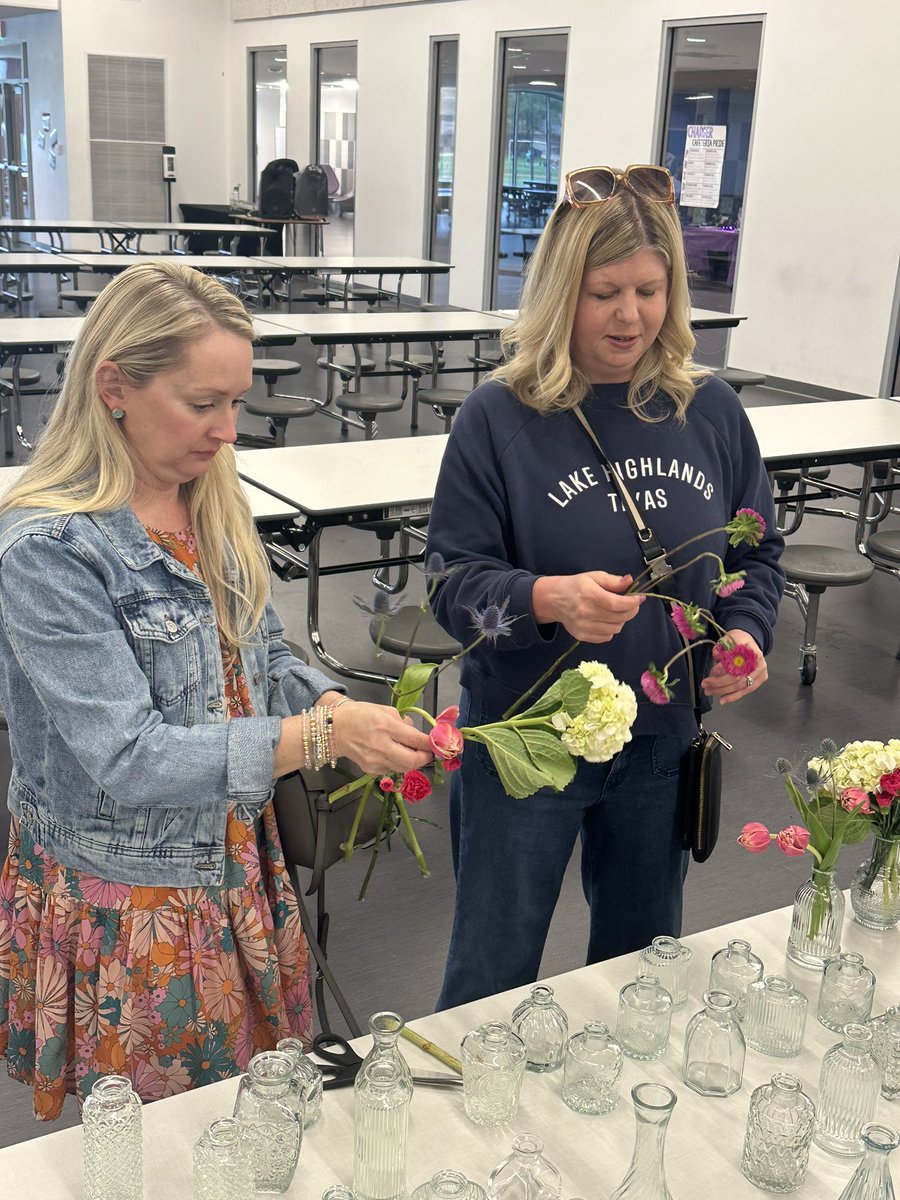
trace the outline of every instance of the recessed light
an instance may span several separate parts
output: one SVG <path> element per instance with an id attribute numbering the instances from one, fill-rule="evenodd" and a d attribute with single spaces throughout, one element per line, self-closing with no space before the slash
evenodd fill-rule
<path id="1" fill-rule="evenodd" d="M 698 44 L 705 44 L 707 39 L 700 37 L 692 37 L 685 35 L 685 41 L 689 43 Z"/>
<path id="2" fill-rule="evenodd" d="M 714 98 L 714 95 L 710 93 L 705 93 L 703 94 L 688 95 L 683 98 L 689 101 L 694 101 L 709 100 Z"/>
<path id="3" fill-rule="evenodd" d="M 525 65 L 513 64 L 511 69 L 523 71 L 527 69 Z"/>
<path id="4" fill-rule="evenodd" d="M 529 80 L 529 86 L 548 87 L 558 87 L 557 83 L 553 81 L 541 80 Z"/>

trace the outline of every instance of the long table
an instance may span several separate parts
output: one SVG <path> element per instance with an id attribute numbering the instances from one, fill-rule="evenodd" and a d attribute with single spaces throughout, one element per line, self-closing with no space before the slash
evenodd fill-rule
<path id="1" fill-rule="evenodd" d="M 322 287 L 326 302 L 330 297 L 342 303 L 345 309 L 352 299 L 370 299 L 377 302 L 380 298 L 392 298 L 400 308 L 402 282 L 406 275 L 428 275 L 447 274 L 451 269 L 450 264 L 404 256 L 293 256 L 285 257 L 269 256 L 264 259 L 273 276 L 284 275 L 289 277 L 288 302 L 292 300 L 291 286 L 295 277 L 315 274 L 323 279 Z M 378 278 L 377 285 L 361 287 L 351 282 L 357 276 Z M 396 277 L 396 287 L 387 287 L 384 282 L 385 276 Z M 332 283 L 332 276 L 340 276 L 343 283 Z"/>
<path id="2" fill-rule="evenodd" d="M 408 1179 L 410 1190 L 438 1171 L 453 1168 L 484 1186 L 491 1169 L 508 1154 L 513 1137 L 532 1132 L 544 1139 L 546 1154 L 563 1174 L 563 1198 L 578 1196 L 593 1200 L 609 1195 L 623 1178 L 631 1158 L 635 1125 L 629 1089 L 645 1079 L 673 1088 L 678 1099 L 668 1130 L 665 1160 L 669 1190 L 681 1200 L 758 1200 L 760 1193 L 740 1172 L 741 1153 L 751 1090 L 781 1071 L 795 1074 L 815 1101 L 822 1055 L 840 1039 L 814 1019 L 821 974 L 797 968 L 785 959 L 790 907 L 685 937 L 692 952 L 688 1002 L 674 1013 L 669 1049 L 662 1060 L 646 1063 L 625 1060 L 620 1102 L 611 1114 L 593 1117 L 571 1112 L 561 1100 L 562 1072 L 526 1075 L 518 1115 L 505 1127 L 478 1129 L 466 1119 L 459 1089 L 416 1087 L 411 1108 Z M 748 1049 L 742 1089 L 727 1099 L 702 1098 L 681 1082 L 681 1054 L 686 1023 L 701 1006 L 712 954 L 734 938 L 746 939 L 763 959 L 767 973 L 788 975 L 810 1000 L 803 1050 L 797 1059 L 776 1059 Z M 144 1200 L 191 1200 L 191 1149 L 210 1121 L 231 1114 L 238 1084 L 234 1078 L 144 1106 Z M 42 1200 L 76 1200 L 82 1195 L 81 1130 L 77 1126 L 0 1150 L 0 1176 L 9 1195 L 40 1196 Z M 351 1184 L 353 1145 L 353 1089 L 326 1091 L 321 1120 L 305 1134 L 296 1177 L 286 1195 L 293 1200 L 318 1200 L 326 1186 L 337 1181 Z M 632 954 L 547 980 L 569 1017 L 571 1033 L 591 1019 L 615 1026 L 618 990 L 635 977 L 639 956 Z M 509 1020 L 514 1006 L 528 994 L 523 988 L 410 1022 L 415 1031 L 455 1054 L 467 1031 L 488 1020 Z M 848 903 L 841 948 L 862 954 L 877 976 L 874 1013 L 880 1013 L 900 996 L 900 933 L 876 934 L 852 922 Z M 834 1157 L 813 1145 L 806 1181 L 794 1194 L 801 1200 L 829 1200 L 839 1195 L 859 1161 Z M 435 1071 L 435 1060 L 403 1040 L 400 1047 L 413 1070 Z M 897 1127 L 896 1106 L 879 1097 L 876 1119 Z M 363 1053 L 371 1042 L 366 1037 L 353 1044 Z M 31 1103 L 23 1086 L 21 1103 Z"/>
<path id="3" fill-rule="evenodd" d="M 143 235 L 157 234 L 168 236 L 172 249 L 177 238 L 196 233 L 212 234 L 218 237 L 221 248 L 226 240 L 230 245 L 237 237 L 246 236 L 259 238 L 261 252 L 266 238 L 276 232 L 273 228 L 252 224 L 229 224 L 213 225 L 187 222 L 87 220 L 42 218 L 0 218 L 0 237 L 8 243 L 12 234 L 46 234 L 52 250 L 64 253 L 64 238 L 68 235 L 86 234 L 97 235 L 101 252 L 137 252 Z"/>

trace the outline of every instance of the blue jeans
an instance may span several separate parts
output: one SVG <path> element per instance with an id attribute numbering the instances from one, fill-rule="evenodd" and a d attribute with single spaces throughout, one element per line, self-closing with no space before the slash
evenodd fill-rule
<path id="1" fill-rule="evenodd" d="M 453 776 L 450 799 L 451 839 L 457 890 L 453 928 L 438 1011 L 535 981 L 538 976 L 545 940 L 568 862 L 579 834 L 582 842 L 582 886 L 591 911 L 588 964 L 641 949 L 659 934 L 680 935 L 683 883 L 689 860 L 678 835 L 677 806 L 679 763 L 690 741 L 682 737 L 638 736 L 628 743 L 612 762 L 597 764 L 580 761 L 575 779 L 563 793 L 544 790 L 522 801 L 508 797 L 485 748 L 472 742 L 466 747 L 460 771 Z M 463 689 L 459 726 L 478 724 L 496 718 Z"/>

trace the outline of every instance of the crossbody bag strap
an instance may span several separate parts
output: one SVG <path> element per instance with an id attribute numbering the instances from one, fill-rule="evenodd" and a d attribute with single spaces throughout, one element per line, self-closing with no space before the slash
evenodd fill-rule
<path id="1" fill-rule="evenodd" d="M 654 583 L 661 583 L 674 573 L 666 557 L 666 551 L 644 519 L 642 512 L 630 494 L 616 468 L 603 449 L 594 431 L 580 407 L 572 410 L 595 446 L 617 490 L 636 536 L 641 553 Z M 695 676 L 693 654 L 688 641 L 682 635 L 681 640 L 689 652 L 685 655 L 688 668 L 690 691 L 699 727 L 702 723 L 699 690 Z M 670 602 L 665 602 L 670 611 Z"/>

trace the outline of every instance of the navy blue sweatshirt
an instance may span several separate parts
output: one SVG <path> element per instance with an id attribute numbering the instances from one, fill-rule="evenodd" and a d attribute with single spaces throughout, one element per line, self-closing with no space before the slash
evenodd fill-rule
<path id="1" fill-rule="evenodd" d="M 644 566 L 633 528 L 592 442 L 572 411 L 543 415 L 521 403 L 502 382 L 488 381 L 471 393 L 454 421 L 441 468 L 429 524 L 428 553 L 439 552 L 449 570 L 431 601 L 437 620 L 456 640 L 469 645 L 476 635 L 470 610 L 507 603 L 507 615 L 516 618 L 508 636 L 482 643 L 461 660 L 461 683 L 482 699 L 489 712 L 501 713 L 535 682 L 573 640 L 563 625 L 537 625 L 530 609 L 535 578 L 597 570 L 638 577 Z M 669 557 L 673 567 L 706 549 L 722 556 L 728 571 L 746 570 L 744 587 L 722 600 L 711 591 L 718 564 L 706 557 L 679 573 L 663 590 L 711 610 L 722 627 L 748 632 L 767 654 L 785 579 L 778 562 L 784 542 L 775 529 L 772 497 L 753 431 L 733 389 L 712 376 L 699 386 L 682 426 L 675 420 L 672 402 L 661 393 L 653 403 L 665 419 L 653 424 L 638 419 L 626 405 L 627 384 L 594 385 L 582 410 L 662 545 L 669 551 L 688 537 L 725 524 L 740 507 L 754 508 L 765 518 L 768 530 L 759 548 L 729 546 L 725 532 Z M 659 707 L 644 699 L 639 680 L 651 660 L 660 668 L 683 646 L 662 601 L 650 599 L 608 644 L 580 644 L 558 671 L 584 660 L 605 661 L 616 677 L 633 686 L 640 706 L 632 733 L 692 735 L 696 729 L 685 661 L 679 659 L 669 676 L 678 680 L 673 703 Z M 701 679 L 708 668 L 708 654 L 696 655 Z"/>

